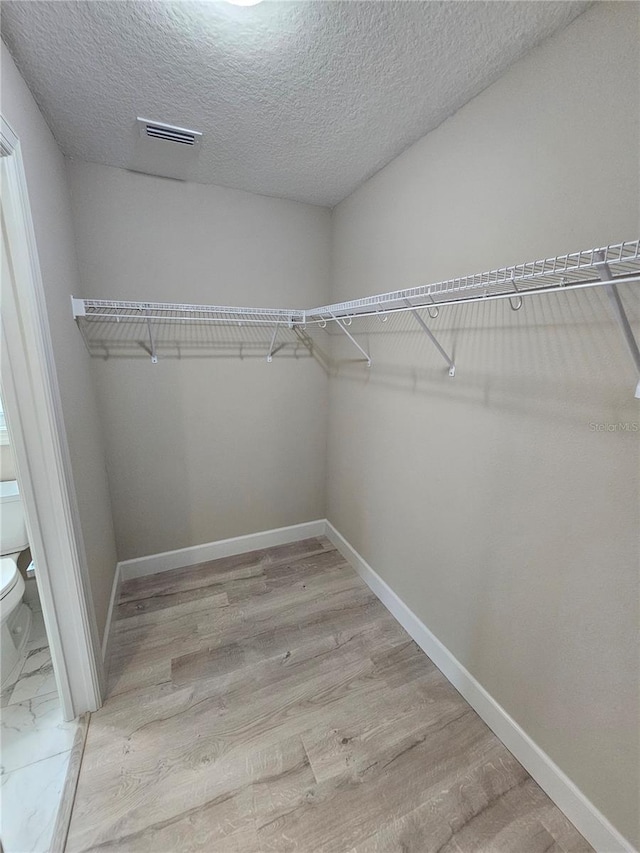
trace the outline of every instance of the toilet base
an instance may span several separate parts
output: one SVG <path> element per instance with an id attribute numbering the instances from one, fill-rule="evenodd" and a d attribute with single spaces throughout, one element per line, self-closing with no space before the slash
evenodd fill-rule
<path id="1" fill-rule="evenodd" d="M 1 625 L 0 648 L 0 673 L 1 679 L 0 690 L 14 682 L 19 674 L 19 668 L 22 663 L 31 625 L 32 614 L 30 608 L 22 601 Z"/>

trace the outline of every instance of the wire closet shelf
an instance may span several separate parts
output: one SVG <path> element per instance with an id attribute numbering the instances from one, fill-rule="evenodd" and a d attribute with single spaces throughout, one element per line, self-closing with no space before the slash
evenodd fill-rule
<path id="1" fill-rule="evenodd" d="M 301 325 L 400 311 L 506 298 L 519 301 L 523 296 L 558 292 L 607 284 L 599 273 L 607 266 L 612 270 L 614 283 L 636 282 L 640 281 L 640 239 L 520 264 L 466 276 L 309 309 L 282 309 L 88 299 L 73 299 L 74 318 L 86 323 L 94 321 L 155 321 L 185 323 L 233 323 Z"/>
<path id="2" fill-rule="evenodd" d="M 123 323 L 144 324 L 148 331 L 153 361 L 157 361 L 152 328 L 156 325 L 189 326 L 234 324 L 238 326 L 271 327 L 273 335 L 267 360 L 272 361 L 275 336 L 280 328 L 301 329 L 308 325 L 324 327 L 331 323 L 336 324 L 360 351 L 370 366 L 372 360 L 347 329 L 354 319 L 373 316 L 384 318 L 390 313 L 411 311 L 449 364 L 451 377 L 455 374 L 455 366 L 436 340 L 419 312 L 425 309 L 431 319 L 435 319 L 441 307 L 508 298 L 511 309 L 519 310 L 525 297 L 557 293 L 598 286 L 606 286 L 612 299 L 614 313 L 621 326 L 637 368 L 640 374 L 640 354 L 616 288 L 618 284 L 640 284 L 640 239 L 504 267 L 484 272 L 308 309 L 288 308 L 261 308 L 72 298 L 72 309 L 88 347 L 92 336 L 91 329 L 94 324 Z"/>
<path id="3" fill-rule="evenodd" d="M 617 284 L 626 280 L 637 281 L 640 277 L 640 241 L 636 240 L 520 264 L 466 276 L 321 307 L 307 313 L 307 321 L 356 316 L 371 316 L 381 312 L 402 311 L 505 298 L 515 300 L 518 307 L 523 296 L 557 292 L 606 284 L 599 273 L 608 266 L 613 272 Z"/>
<path id="4" fill-rule="evenodd" d="M 304 324 L 304 312 L 297 310 L 204 305 L 180 303 L 165 303 L 86 299 L 77 299 L 72 297 L 74 319 L 81 319 L 85 323 L 115 321 L 134 322 L 159 321 L 165 323 L 211 323 L 215 324 L 232 323 L 265 325 L 284 324 L 288 326 Z"/>

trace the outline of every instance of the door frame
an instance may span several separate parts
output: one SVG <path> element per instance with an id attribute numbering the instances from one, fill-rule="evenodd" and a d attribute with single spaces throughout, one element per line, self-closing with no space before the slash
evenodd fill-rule
<path id="1" fill-rule="evenodd" d="M 2 228 L 2 296 L 1 329 L 2 392 L 7 411 L 7 423 L 25 510 L 30 547 L 37 567 L 37 582 L 64 719 L 71 720 L 83 712 L 96 710 L 102 704 L 104 672 L 81 526 L 63 415 L 38 254 L 19 139 L 4 117 L 0 115 L 0 165 L 2 172 L 1 222 Z"/>

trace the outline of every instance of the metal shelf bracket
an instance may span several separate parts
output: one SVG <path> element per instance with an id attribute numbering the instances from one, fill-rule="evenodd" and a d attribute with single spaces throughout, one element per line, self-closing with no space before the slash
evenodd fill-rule
<path id="1" fill-rule="evenodd" d="M 616 285 L 613 281 L 613 276 L 603 253 L 599 252 L 596 256 L 598 260 L 598 273 L 602 281 L 608 282 L 605 287 L 611 303 L 613 313 L 621 328 L 624 337 L 635 365 L 638 380 L 635 391 L 635 397 L 640 399 L 640 351 Z"/>
<path id="2" fill-rule="evenodd" d="M 413 307 L 411 302 L 407 299 L 404 299 L 405 304 L 410 310 L 413 316 L 435 346 L 449 366 L 449 376 L 454 378 L 456 370 L 455 365 L 453 361 L 437 340 L 416 309 Z"/>
<path id="3" fill-rule="evenodd" d="M 272 363 L 273 359 L 274 349 L 276 338 L 278 330 L 278 326 L 276 325 L 273 332 L 271 340 L 268 354 L 266 359 L 267 363 Z"/>
<path id="4" fill-rule="evenodd" d="M 152 364 L 158 364 L 158 359 L 152 330 L 151 321 L 148 309 L 146 312 L 147 316 L 146 320 L 147 324 L 150 346 L 150 350 L 151 360 Z"/>
<path id="5" fill-rule="evenodd" d="M 339 319 L 332 313 L 330 315 L 337 325 L 351 341 L 354 345 L 364 356 L 367 362 L 367 366 L 371 368 L 372 361 L 368 353 L 360 345 L 346 327 L 345 323 Z"/>

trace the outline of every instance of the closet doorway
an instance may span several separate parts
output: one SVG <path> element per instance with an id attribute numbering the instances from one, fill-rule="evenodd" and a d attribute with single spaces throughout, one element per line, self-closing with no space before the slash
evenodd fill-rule
<path id="1" fill-rule="evenodd" d="M 47 320 L 46 308 L 19 139 L 4 118 L 0 117 L 2 252 L 1 354 L 2 364 L 2 392 L 25 512 L 32 555 L 37 567 L 39 592 L 64 719 L 70 720 L 101 705 L 104 676 L 73 482 Z"/>

